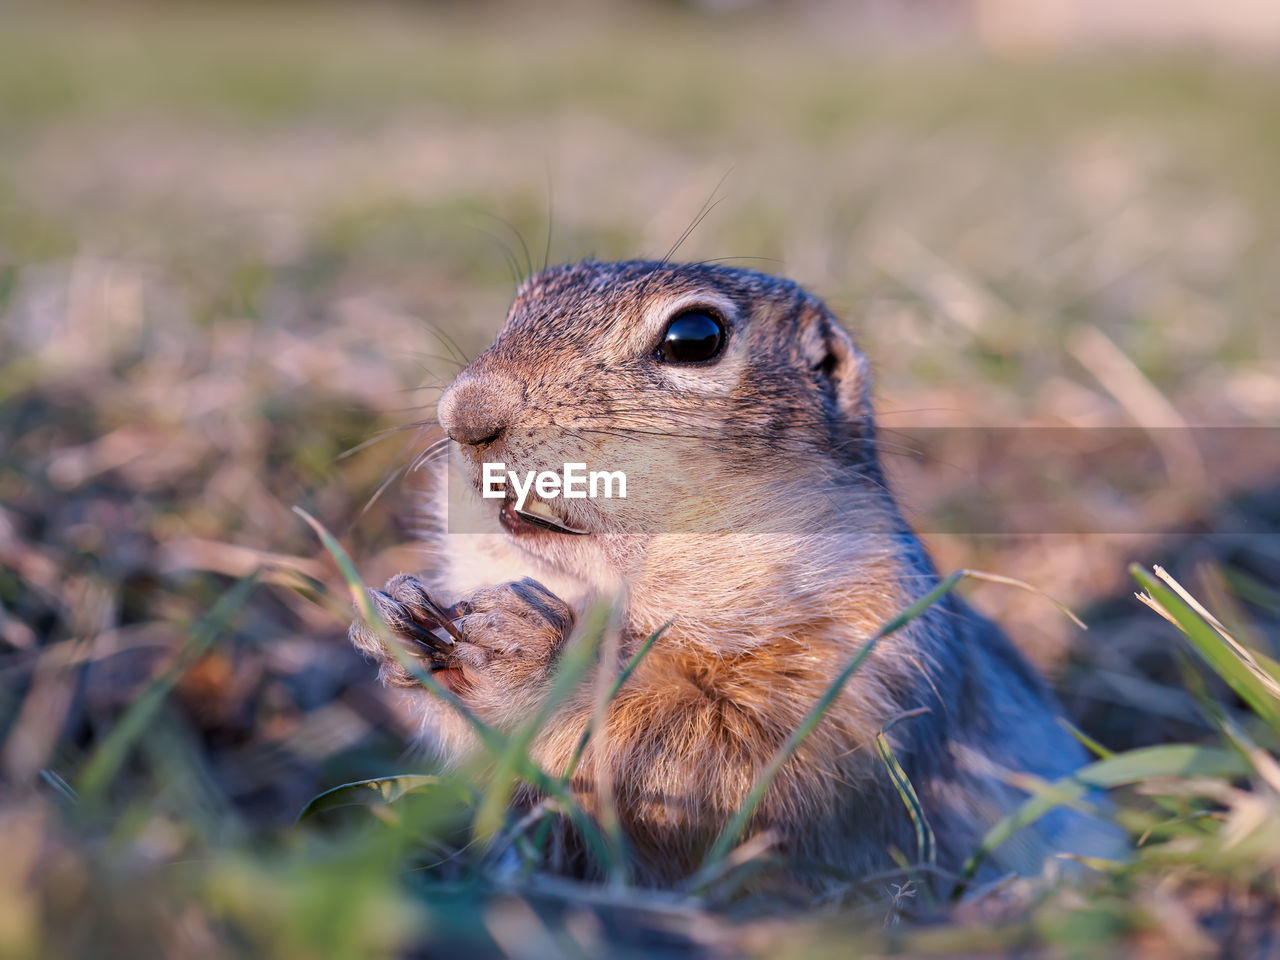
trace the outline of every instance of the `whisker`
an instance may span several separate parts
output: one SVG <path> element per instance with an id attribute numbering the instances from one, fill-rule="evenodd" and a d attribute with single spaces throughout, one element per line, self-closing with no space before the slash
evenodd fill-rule
<path id="1" fill-rule="evenodd" d="M 402 466 L 395 469 L 380 485 L 359 512 L 359 516 L 363 517 L 381 497 L 390 486 L 394 482 L 406 472 L 406 468 Z"/>
<path id="2" fill-rule="evenodd" d="M 714 199 L 722 186 L 734 169 L 731 165 L 720 178 L 693 220 L 680 235 L 672 246 L 662 258 L 660 262 L 664 264 L 669 262 L 682 245 L 720 201 L 720 199 Z"/>
<path id="3" fill-rule="evenodd" d="M 550 163 L 548 158 L 546 165 L 547 187 L 547 228 L 544 249 L 544 258 L 542 266 L 543 271 L 548 269 L 550 258 L 552 238 L 553 212 L 553 196 Z"/>
<path id="4" fill-rule="evenodd" d="M 776 258 L 750 255 L 739 255 L 735 256 L 726 256 L 711 258 L 706 258 L 701 260 L 688 262 L 687 266 L 700 266 L 735 261 L 751 261 L 776 264 L 782 264 L 786 262 L 780 258 Z"/>
<path id="5" fill-rule="evenodd" d="M 335 462 L 341 462 L 370 447 L 396 434 L 415 428 L 415 424 L 405 424 L 382 429 L 378 431 L 371 437 L 347 449 L 335 457 Z"/>
<path id="6" fill-rule="evenodd" d="M 518 260 L 509 244 L 502 238 L 489 230 L 474 224 L 469 224 L 471 228 L 482 234 L 497 244 L 506 264 L 512 285 L 513 294 L 518 290 L 521 284 L 520 272 Z"/>
<path id="7" fill-rule="evenodd" d="M 359 516 L 364 516 L 398 478 L 404 475 L 408 468 L 402 464 L 394 469 L 382 482 L 359 512 Z M 413 445 L 414 440 L 410 440 L 402 449 L 400 455 L 397 459 L 403 460 L 404 456 Z M 408 428 L 419 426 L 416 424 L 410 424 Z"/>
<path id="8" fill-rule="evenodd" d="M 427 447 L 415 457 L 407 469 L 407 472 L 414 472 L 430 461 L 433 456 L 448 449 L 450 438 L 446 437 L 434 442 Z"/>
<path id="9" fill-rule="evenodd" d="M 488 211 L 482 211 L 482 215 L 486 216 L 506 227 L 516 239 L 524 256 L 526 270 L 522 280 L 528 280 L 534 273 L 533 263 L 528 246 L 525 242 L 521 232 L 511 222 L 500 216 Z"/>
<path id="10" fill-rule="evenodd" d="M 458 357 L 416 352 L 413 352 L 408 355 L 419 362 L 419 364 L 425 371 L 434 375 L 434 371 L 430 370 L 421 363 L 422 360 L 434 360 L 456 366 L 461 366 L 462 362 Z"/>
<path id="11" fill-rule="evenodd" d="M 678 250 L 719 203 L 722 199 L 717 199 L 705 208 L 685 230 L 663 257 L 660 262 L 664 264 L 668 263 Z"/>
<path id="12" fill-rule="evenodd" d="M 406 415 L 434 409 L 437 404 L 415 404 L 407 406 L 382 408 L 379 412 L 385 414 Z M 400 425 L 404 428 L 419 427 L 429 427 L 437 424 L 433 416 L 426 419 L 417 420 Z M 397 391 L 401 393 L 410 391 Z"/>
<path id="13" fill-rule="evenodd" d="M 440 327 L 429 321 L 424 320 L 423 322 L 427 329 L 434 333 L 437 337 L 456 358 L 455 362 L 461 367 L 465 367 L 471 361 L 450 335 Z"/>

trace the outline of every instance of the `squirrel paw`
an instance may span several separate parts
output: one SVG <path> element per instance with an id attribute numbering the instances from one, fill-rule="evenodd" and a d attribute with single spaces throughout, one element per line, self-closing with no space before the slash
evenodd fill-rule
<path id="1" fill-rule="evenodd" d="M 388 581 L 382 590 L 368 590 L 369 597 L 379 614 L 410 656 L 420 660 L 441 684 L 458 693 L 501 695 L 537 687 L 545 676 L 561 644 L 572 629 L 575 618 L 571 607 L 532 578 L 481 588 L 447 609 L 435 604 L 418 578 L 402 573 Z M 351 626 L 349 636 L 356 647 L 379 661 L 381 678 L 389 685 L 407 687 L 420 686 L 411 671 L 386 649 L 376 630 L 360 619 Z"/>
<path id="2" fill-rule="evenodd" d="M 479 589 L 449 609 L 464 639 L 453 644 L 447 657 L 447 665 L 459 674 L 444 677 L 457 692 L 500 696 L 520 690 L 537 690 L 576 620 L 573 610 L 539 582 L 526 578 Z"/>
<path id="3" fill-rule="evenodd" d="M 459 634 L 452 624 L 453 611 L 443 610 L 432 600 L 419 580 L 409 574 L 400 574 L 390 579 L 381 590 L 367 590 L 368 597 L 381 618 L 390 630 L 403 644 L 402 649 L 409 658 L 424 661 L 423 668 L 438 669 L 444 665 L 452 639 L 451 634 Z M 349 638 L 356 647 L 379 662 L 381 678 L 390 685 L 412 687 L 420 685 L 405 664 L 386 649 L 384 640 L 373 627 L 362 619 L 357 619 L 349 628 Z"/>

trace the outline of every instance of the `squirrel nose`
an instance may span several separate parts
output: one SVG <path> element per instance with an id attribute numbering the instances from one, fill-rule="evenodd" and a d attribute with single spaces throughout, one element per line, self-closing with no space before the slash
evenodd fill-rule
<path id="1" fill-rule="evenodd" d="M 471 446 L 483 446 L 499 439 L 513 420 L 520 391 L 518 385 L 511 383 L 496 383 L 491 377 L 464 373 L 442 395 L 437 408 L 438 421 L 448 436 L 460 444 Z"/>

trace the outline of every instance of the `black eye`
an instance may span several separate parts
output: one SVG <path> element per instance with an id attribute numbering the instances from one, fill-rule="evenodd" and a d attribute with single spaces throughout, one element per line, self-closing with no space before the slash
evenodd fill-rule
<path id="1" fill-rule="evenodd" d="M 720 352 L 725 341 L 725 329 L 720 321 L 706 313 L 694 311 L 682 314 L 673 319 L 668 326 L 657 352 L 658 359 L 671 363 L 697 363 L 711 360 Z"/>

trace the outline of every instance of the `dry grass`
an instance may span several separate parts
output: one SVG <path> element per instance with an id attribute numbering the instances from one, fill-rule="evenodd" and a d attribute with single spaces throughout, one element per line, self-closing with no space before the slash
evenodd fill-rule
<path id="1" fill-rule="evenodd" d="M 1176 634 L 1130 597 L 1127 562 L 1165 563 L 1254 649 L 1276 655 L 1280 514 L 1274 446 L 1243 433 L 1209 455 L 1187 447 L 1179 423 L 1268 427 L 1279 418 L 1280 86 L 1266 67 L 1197 58 L 991 63 L 960 50 L 880 55 L 821 25 L 699 19 L 667 9 L 579 17 L 573 25 L 385 9 L 227 12 L 8 15 L 0 30 L 0 840 L 11 864 L 0 884 L 0 953 L 87 953 L 111 936 L 123 952 L 218 956 L 256 948 L 290 956 L 359 954 L 416 937 L 506 951 L 565 935 L 592 954 L 629 932 L 714 949 L 817 955 L 918 911 L 919 887 L 885 884 L 871 912 L 751 923 L 674 898 L 543 886 L 541 898 L 504 893 L 484 871 L 464 871 L 422 903 L 405 835 L 299 835 L 286 828 L 311 796 L 340 782 L 422 768 L 402 751 L 405 723 L 345 641 L 343 583 L 292 507 L 299 504 L 341 537 L 370 583 L 414 565 L 410 485 L 396 484 L 367 512 L 361 507 L 422 438 L 403 432 L 343 459 L 342 452 L 388 428 L 423 418 L 454 369 L 435 327 L 473 354 L 493 335 L 511 289 L 502 245 L 539 262 L 550 221 L 552 260 L 662 254 L 727 172 L 720 203 L 680 251 L 687 258 L 734 256 L 808 284 L 848 318 L 876 363 L 888 437 L 929 456 L 893 462 L 944 565 L 1016 574 L 1089 614 L 1084 638 L 1039 601 L 989 585 L 974 592 L 1063 683 L 1070 712 L 1111 748 L 1212 735 L 1181 675 Z M 1224 783 L 1215 809 L 1230 811 L 1248 857 L 1129 876 L 1091 898 L 1041 881 L 1015 881 L 959 907 L 950 925 L 918 933 L 911 949 L 1002 949 L 1128 936 L 1136 946 L 1206 949 L 1233 921 L 1242 950 L 1273 926 L 1272 846 L 1239 818 L 1268 816 L 1270 800 Z M 1028 487 L 1055 490 L 1065 532 L 986 537 L 996 520 L 1035 510 Z M 1020 439 L 979 460 L 957 425 L 1076 428 L 1032 433 L 1044 451 L 1030 458 Z M 1086 448 L 1079 427 L 1164 428 L 1164 432 Z M 116 756 L 100 751 L 140 702 L 153 711 Z M 69 799 L 95 761 L 94 796 Z M 1117 462 L 1118 482 L 1092 482 Z"/>

